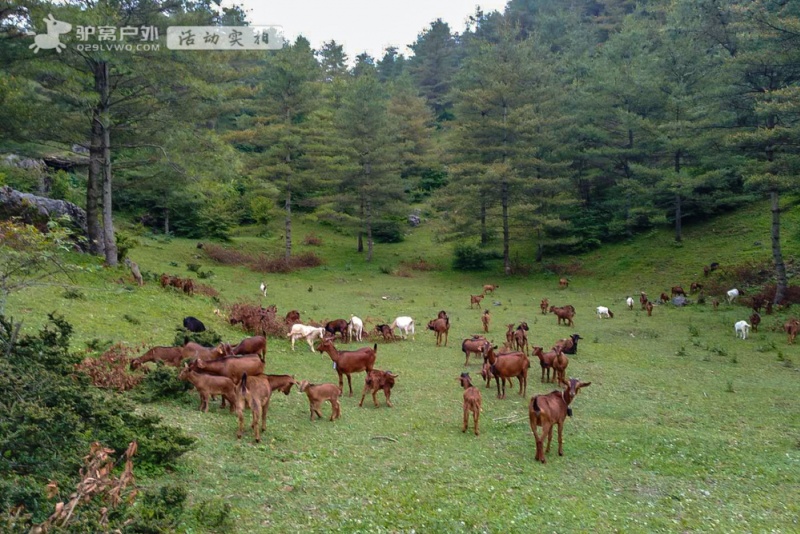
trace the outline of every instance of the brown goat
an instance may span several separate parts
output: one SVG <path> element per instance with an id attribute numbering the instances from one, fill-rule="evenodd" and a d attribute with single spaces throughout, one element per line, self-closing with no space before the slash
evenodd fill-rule
<path id="1" fill-rule="evenodd" d="M 566 278 L 560 278 L 559 283 L 559 287 L 563 288 L 567 288 L 569 284 L 569 280 Z"/>
<path id="2" fill-rule="evenodd" d="M 449 318 L 437 318 L 439 319 L 432 320 L 427 324 L 428 329 L 435 332 L 436 342 L 436 347 L 440 346 L 443 338 L 444 338 L 444 345 L 446 348 L 449 335 L 449 329 L 450 327 Z"/>
<path id="3" fill-rule="evenodd" d="M 363 403 L 367 392 L 371 390 L 373 401 L 376 407 L 380 407 L 376 396 L 378 391 L 383 390 L 388 408 L 393 406 L 390 400 L 391 390 L 395 384 L 394 380 L 400 375 L 391 373 L 391 371 L 383 371 L 375 369 L 367 373 L 365 379 L 365 385 L 359 405 L 359 407 L 363 407 Z"/>
<path id="4" fill-rule="evenodd" d="M 555 345 L 551 351 L 544 353 L 542 347 L 534 346 L 532 350 L 534 355 L 538 357 L 541 369 L 541 382 L 551 382 L 555 380 L 556 372 L 553 371 L 551 380 L 551 369 L 553 369 L 553 362 L 558 354 L 560 354 L 562 350 L 561 346 Z"/>
<path id="5" fill-rule="evenodd" d="M 581 389 L 589 386 L 592 382 L 581 382 L 577 379 L 572 378 L 561 383 L 566 386 L 564 391 L 556 390 L 546 395 L 536 395 L 529 402 L 529 416 L 530 426 L 535 438 L 536 446 L 536 460 L 546 464 L 545 454 L 549 452 L 552 439 L 552 428 L 555 424 L 558 428 L 558 455 L 563 457 L 563 427 L 566 417 L 572 415 L 570 404 Z M 537 433 L 537 427 L 541 427 L 541 435 Z M 547 440 L 547 445 L 545 450 L 544 443 L 545 436 Z"/>
<path id="6" fill-rule="evenodd" d="M 335 319 L 337 320 L 330 321 L 326 323 L 325 328 L 327 335 L 335 339 L 336 334 L 339 333 L 343 342 L 347 342 L 348 321 L 341 319 Z"/>
<path id="7" fill-rule="evenodd" d="M 681 286 L 673 286 L 671 289 L 671 297 L 675 297 L 677 295 L 681 295 L 685 297 L 687 295 Z"/>
<path id="8" fill-rule="evenodd" d="M 670 297 L 666 293 L 662 292 L 660 296 L 660 299 L 661 303 L 665 304 L 669 302 L 670 301 Z"/>
<path id="9" fill-rule="evenodd" d="M 790 344 L 794 344 L 797 335 L 800 328 L 800 322 L 797 318 L 791 317 L 784 325 L 784 329 L 787 334 L 787 342 Z"/>
<path id="10" fill-rule="evenodd" d="M 469 373 L 461 373 L 459 380 L 464 391 L 463 398 L 463 417 L 462 432 L 466 432 L 468 427 L 469 415 L 471 412 L 473 420 L 474 433 L 477 437 L 479 434 L 479 423 L 482 401 L 482 397 L 478 388 L 472 385 Z"/>
<path id="11" fill-rule="evenodd" d="M 240 394 L 238 402 L 238 408 L 240 412 L 243 412 L 245 404 L 250 406 L 252 414 L 252 420 L 251 427 L 253 431 L 256 443 L 260 443 L 261 439 L 261 432 L 266 430 L 266 419 L 272 392 L 270 381 L 266 375 L 255 375 L 248 378 L 247 372 L 242 374 L 240 382 Z M 240 439 L 243 433 L 243 422 L 240 420 L 239 430 L 236 437 Z"/>
<path id="12" fill-rule="evenodd" d="M 364 371 L 369 372 L 373 370 L 374 363 L 376 358 L 377 344 L 372 348 L 368 347 L 363 347 L 354 351 L 338 351 L 334 345 L 332 337 L 326 337 L 322 341 L 315 349 L 319 352 L 327 352 L 333 362 L 339 378 L 339 388 L 343 390 L 343 375 L 347 376 L 349 391 L 349 396 L 352 396 L 351 374 Z"/>
<path id="13" fill-rule="evenodd" d="M 652 302 L 648 301 L 647 301 L 645 305 L 645 307 L 648 316 L 652 316 L 653 306 Z"/>
<path id="14" fill-rule="evenodd" d="M 542 315 L 546 315 L 548 311 L 549 306 L 549 302 L 547 298 L 543 299 L 542 299 L 540 303 L 540 307 Z"/>
<path id="15" fill-rule="evenodd" d="M 704 285 L 698 282 L 692 282 L 690 286 L 690 291 L 691 293 L 695 293 L 702 290 Z"/>
<path id="16" fill-rule="evenodd" d="M 642 291 L 640 294 L 639 300 L 641 305 L 641 309 L 643 310 L 645 309 L 645 305 L 648 300 L 647 294 L 646 293 Z"/>
<path id="17" fill-rule="evenodd" d="M 486 309 L 482 315 L 481 318 L 484 333 L 488 333 L 489 331 L 490 319 L 491 321 L 490 313 L 488 309 Z"/>
<path id="18" fill-rule="evenodd" d="M 498 285 L 487 284 L 483 286 L 483 290 L 484 294 L 489 293 L 493 293 L 498 287 L 499 289 L 499 285 Z"/>
<path id="19" fill-rule="evenodd" d="M 194 342 L 188 342 L 181 348 L 182 352 L 181 359 L 204 360 L 213 360 L 225 356 L 225 349 L 222 345 L 215 347 L 206 347 Z"/>
<path id="20" fill-rule="evenodd" d="M 757 332 L 758 331 L 758 327 L 761 321 L 761 317 L 759 313 L 757 312 L 753 312 L 750 317 L 750 322 L 753 332 Z"/>
<path id="21" fill-rule="evenodd" d="M 266 376 L 270 385 L 271 391 L 275 392 L 279 391 L 287 395 L 290 393 L 292 386 L 297 384 L 293 375 L 283 375 L 267 374 Z"/>
<path id="22" fill-rule="evenodd" d="M 393 330 L 390 325 L 384 324 L 380 324 L 375 326 L 375 331 L 383 336 L 384 341 L 389 341 L 389 340 L 393 341 L 396 339 Z"/>
<path id="23" fill-rule="evenodd" d="M 570 306 L 558 307 L 554 306 L 550 306 L 549 311 L 553 313 L 557 316 L 557 324 L 559 325 L 563 322 L 565 326 L 574 326 L 573 318 L 575 313 L 575 309 Z"/>
<path id="24" fill-rule="evenodd" d="M 300 319 L 300 313 L 296 310 L 290 310 L 286 315 L 284 320 L 285 324 L 290 325 L 296 324 L 301 322 Z"/>
<path id="25" fill-rule="evenodd" d="M 208 374 L 229 377 L 236 385 L 240 381 L 242 374 L 255 375 L 263 373 L 264 367 L 264 362 L 258 355 L 246 355 L 242 356 L 229 356 L 207 361 L 199 359 L 192 362 L 189 366 L 194 370 Z M 226 398 L 224 396 L 221 402 L 221 407 L 224 407 Z"/>
<path id="26" fill-rule="evenodd" d="M 468 366 L 470 354 L 479 354 L 485 357 L 487 352 L 491 345 L 486 339 L 481 337 L 482 338 L 470 338 L 462 341 L 462 351 L 465 355 L 465 366 Z"/>
<path id="27" fill-rule="evenodd" d="M 712 301 L 712 306 L 714 310 L 717 310 L 719 306 L 719 300 L 715 298 Z"/>
<path id="28" fill-rule="evenodd" d="M 187 364 L 181 370 L 179 374 L 179 380 L 188 381 L 194 385 L 198 392 L 200 397 L 200 405 L 199 409 L 204 412 L 208 412 L 208 401 L 210 396 L 218 394 L 222 395 L 224 399 L 228 400 L 231 413 L 238 409 L 237 392 L 234 382 L 229 377 L 196 372 L 195 368 Z M 238 413 L 241 418 L 241 412 L 236 412 Z"/>
<path id="29" fill-rule="evenodd" d="M 267 349 L 267 342 L 265 336 L 254 336 L 243 339 L 239 344 L 232 348 L 232 352 L 234 355 L 255 354 L 259 355 L 263 359 L 265 358 Z"/>
<path id="30" fill-rule="evenodd" d="M 578 334 L 572 334 L 570 337 L 561 339 L 554 344 L 553 351 L 559 346 L 563 353 L 572 355 L 577 354 L 578 346 L 578 340 L 584 339 Z"/>
<path id="31" fill-rule="evenodd" d="M 565 371 L 569 363 L 569 359 L 563 352 L 558 352 L 552 362 L 552 367 L 558 382 L 564 381 L 566 377 Z"/>
<path id="32" fill-rule="evenodd" d="M 512 323 L 507 325 L 506 340 L 506 342 L 510 345 L 508 346 L 513 346 L 514 338 L 514 324 Z"/>
<path id="33" fill-rule="evenodd" d="M 530 330 L 526 322 L 522 322 L 516 329 L 513 336 L 515 349 L 524 352 L 527 356 L 529 353 L 529 347 L 527 333 Z"/>
<path id="34" fill-rule="evenodd" d="M 147 362 L 157 361 L 161 361 L 167 365 L 175 367 L 179 367 L 182 359 L 182 347 L 153 347 L 140 357 L 131 360 L 130 365 L 130 369 L 133 370 L 137 369 L 143 364 Z"/>
<path id="35" fill-rule="evenodd" d="M 481 303 L 482 299 L 483 301 L 484 295 L 482 294 L 478 295 L 470 295 L 470 306 L 471 310 L 473 308 L 473 304 L 477 304 L 480 309 Z"/>
<path id="36" fill-rule="evenodd" d="M 298 385 L 299 391 L 306 394 L 309 400 L 310 406 L 310 418 L 313 422 L 315 413 L 320 420 L 322 416 L 320 409 L 322 402 L 329 401 L 332 407 L 332 413 L 330 419 L 331 422 L 341 416 L 341 407 L 338 398 L 342 395 L 342 390 L 334 384 L 329 383 L 319 384 L 312 384 L 303 379 Z"/>
<path id="37" fill-rule="evenodd" d="M 502 389 L 502 394 L 501 389 L 500 380 L 515 377 L 519 378 L 520 384 L 520 395 L 524 396 L 526 391 L 528 370 L 530 365 L 528 357 L 522 351 L 498 356 L 494 364 L 490 364 L 490 370 L 495 379 L 498 393 L 498 398 L 505 399 L 505 380 L 503 380 Z"/>

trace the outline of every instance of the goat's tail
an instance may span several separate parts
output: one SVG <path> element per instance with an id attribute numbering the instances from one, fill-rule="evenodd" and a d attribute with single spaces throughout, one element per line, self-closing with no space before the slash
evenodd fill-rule
<path id="1" fill-rule="evenodd" d="M 373 347 L 373 349 L 376 353 L 377 351 L 378 346 L 376 342 Z"/>
<path id="2" fill-rule="evenodd" d="M 538 404 L 538 395 L 533 397 L 532 402 L 534 413 L 538 414 L 542 411 L 541 410 Z"/>
<path id="3" fill-rule="evenodd" d="M 247 374 L 246 372 L 242 374 L 242 376 L 240 385 L 240 389 L 242 396 L 246 395 L 247 389 L 247 384 L 246 386 L 247 378 Z"/>

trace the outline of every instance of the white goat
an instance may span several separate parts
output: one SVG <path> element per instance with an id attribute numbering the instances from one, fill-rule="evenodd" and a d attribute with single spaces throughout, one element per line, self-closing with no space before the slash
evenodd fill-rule
<path id="1" fill-rule="evenodd" d="M 613 312 L 612 312 L 606 307 L 602 306 L 598 306 L 596 309 L 597 314 L 599 318 L 603 318 L 604 317 L 609 318 L 613 318 L 614 317 Z"/>
<path id="2" fill-rule="evenodd" d="M 626 304 L 630 310 L 632 310 L 634 305 L 634 300 L 632 297 L 628 296 L 626 300 Z"/>
<path id="3" fill-rule="evenodd" d="M 747 321 L 742 320 L 735 323 L 734 327 L 737 340 L 740 336 L 742 340 L 746 340 L 751 325 L 746 322 Z"/>
<path id="4" fill-rule="evenodd" d="M 729 304 L 734 302 L 735 300 L 740 294 L 739 290 L 735 288 L 732 289 L 728 291 L 727 292 L 727 300 Z"/>
<path id="5" fill-rule="evenodd" d="M 348 323 L 348 337 L 351 341 L 355 339 L 355 340 L 360 342 L 362 340 L 363 328 L 363 322 L 358 316 L 351 315 L 350 321 Z"/>
<path id="6" fill-rule="evenodd" d="M 410 317 L 406 316 L 397 317 L 391 324 L 390 327 L 393 331 L 397 327 L 402 333 L 403 339 L 406 339 L 407 335 L 411 334 L 414 340 L 415 330 L 414 319 Z"/>
<path id="7" fill-rule="evenodd" d="M 314 351 L 313 342 L 316 338 L 323 339 L 325 334 L 325 327 L 317 327 L 309 326 L 298 323 L 292 326 L 290 333 L 287 334 L 287 337 L 291 337 L 292 350 L 294 351 L 295 347 L 295 341 L 304 338 L 307 342 L 313 354 Z"/>
<path id="8" fill-rule="evenodd" d="M 260 289 L 264 296 L 265 297 L 267 297 L 267 283 L 262 281 L 260 285 Z"/>

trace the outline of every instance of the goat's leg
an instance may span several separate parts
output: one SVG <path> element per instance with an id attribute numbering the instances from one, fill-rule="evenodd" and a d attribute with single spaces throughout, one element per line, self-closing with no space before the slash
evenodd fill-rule
<path id="1" fill-rule="evenodd" d="M 531 429 L 535 439 L 536 449 L 535 459 L 545 464 L 545 459 L 543 451 L 543 440 L 544 434 L 543 431 L 541 437 L 537 431 L 537 427 L 539 426 L 539 417 L 534 410 L 533 412 L 529 412 L 529 420 Z"/>
<path id="2" fill-rule="evenodd" d="M 463 414 L 462 433 L 466 432 L 468 426 L 469 414 L 470 409 L 467 401 L 464 401 L 463 406 Z"/>
<path id="3" fill-rule="evenodd" d="M 386 400 L 387 406 L 388 407 L 393 407 L 393 406 L 390 400 L 391 390 L 388 388 L 384 388 L 384 392 Z"/>
<path id="4" fill-rule="evenodd" d="M 553 424 L 550 420 L 547 423 L 547 430 L 546 434 L 547 440 L 547 445 L 545 451 L 547 453 L 549 453 L 552 439 L 553 429 Z M 543 424 L 543 433 L 545 433 L 544 430 L 545 428 Z"/>
<path id="5" fill-rule="evenodd" d="M 348 383 L 349 391 L 349 396 L 352 397 L 353 395 L 351 380 L 351 376 L 348 372 L 346 375 Z"/>
<path id="6" fill-rule="evenodd" d="M 556 423 L 558 428 L 558 452 L 559 456 L 563 456 L 563 442 L 562 437 L 563 425 L 563 421 L 561 422 Z"/>
<path id="7" fill-rule="evenodd" d="M 472 407 L 473 417 L 474 434 L 477 436 L 479 435 L 479 425 L 480 407 L 476 404 Z"/>
<path id="8" fill-rule="evenodd" d="M 361 399 L 359 403 L 359 407 L 363 407 L 363 403 L 367 392 L 370 388 L 370 386 L 366 384 L 365 385 L 364 390 L 363 390 Z M 374 392 L 373 394 L 373 399 L 374 397 Z"/>
<path id="9" fill-rule="evenodd" d="M 204 393 L 201 392 L 200 395 L 200 410 L 207 414 L 208 411 L 208 395 Z"/>
<path id="10" fill-rule="evenodd" d="M 340 416 L 340 405 L 338 400 L 336 399 L 331 399 L 332 411 L 330 421 L 334 421 L 336 419 Z"/>
<path id="11" fill-rule="evenodd" d="M 267 397 L 266 402 L 262 405 L 261 410 L 261 430 L 264 431 L 266 430 L 266 421 L 267 413 L 269 406 L 271 398 Z"/>
<path id="12" fill-rule="evenodd" d="M 379 404 L 377 400 L 377 392 L 380 390 L 376 389 L 373 389 L 372 392 L 372 396 L 374 404 L 376 408 L 379 407 Z"/>

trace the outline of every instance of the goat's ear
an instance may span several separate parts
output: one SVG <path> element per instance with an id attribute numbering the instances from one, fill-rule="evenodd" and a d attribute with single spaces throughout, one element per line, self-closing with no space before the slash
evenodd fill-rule
<path id="1" fill-rule="evenodd" d="M 577 387 L 580 388 L 587 387 L 591 385 L 591 382 L 580 382 Z"/>

